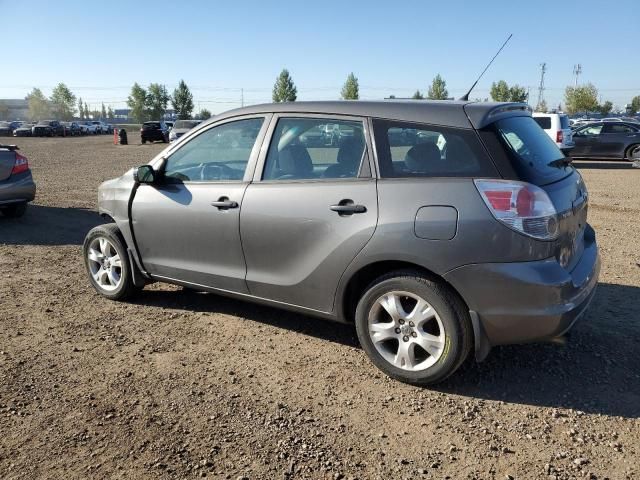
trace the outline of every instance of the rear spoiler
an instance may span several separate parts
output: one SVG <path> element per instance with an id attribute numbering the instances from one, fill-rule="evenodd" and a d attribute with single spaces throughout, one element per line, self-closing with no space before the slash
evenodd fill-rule
<path id="1" fill-rule="evenodd" d="M 0 149 L 6 149 L 10 151 L 14 151 L 19 150 L 19 147 L 16 145 L 6 145 L 0 144 Z"/>
<path id="2" fill-rule="evenodd" d="M 515 116 L 532 116 L 532 108 L 527 104 L 523 103 L 475 102 L 464 104 L 464 109 L 467 116 L 475 129 L 480 129 L 494 122 L 503 118 Z"/>

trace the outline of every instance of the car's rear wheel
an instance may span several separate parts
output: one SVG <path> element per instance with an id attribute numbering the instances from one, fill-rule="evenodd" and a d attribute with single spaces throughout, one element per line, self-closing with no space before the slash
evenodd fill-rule
<path id="1" fill-rule="evenodd" d="M 142 144 L 145 144 L 146 143 L 146 139 L 144 138 L 141 139 Z"/>
<path id="2" fill-rule="evenodd" d="M 124 300 L 136 292 L 139 288 L 135 286 L 125 244 L 118 229 L 115 224 L 108 224 L 95 227 L 86 236 L 83 247 L 83 254 L 86 268 L 90 281 L 97 292 L 105 297 L 115 300 Z"/>
<path id="3" fill-rule="evenodd" d="M 633 161 L 633 157 L 635 151 L 636 155 L 639 153 L 636 150 L 640 148 L 640 145 L 636 144 L 629 146 L 625 151 L 624 160 Z"/>
<path id="4" fill-rule="evenodd" d="M 16 218 L 21 217 L 25 214 L 27 207 L 27 202 L 20 202 L 22 203 L 17 203 L 1 207 L 0 208 L 0 212 L 5 216 L 11 218 Z"/>
<path id="5" fill-rule="evenodd" d="M 473 336 L 468 313 L 456 295 L 444 285 L 417 272 L 399 271 L 380 277 L 368 287 L 358 303 L 356 310 L 356 329 L 361 345 L 374 364 L 389 376 L 400 381 L 417 385 L 429 385 L 443 380 L 454 372 L 463 362 L 470 352 Z"/>

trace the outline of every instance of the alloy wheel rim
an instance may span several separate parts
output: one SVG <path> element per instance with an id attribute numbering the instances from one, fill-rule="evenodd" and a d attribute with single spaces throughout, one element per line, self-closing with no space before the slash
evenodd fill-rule
<path id="1" fill-rule="evenodd" d="M 91 274 L 94 281 L 100 288 L 106 291 L 112 291 L 118 288 L 122 280 L 122 261 L 117 251 L 111 241 L 104 237 L 96 237 L 90 244 L 87 253 L 88 263 Z"/>
<path id="2" fill-rule="evenodd" d="M 368 332 L 371 340 L 378 353 L 389 363 L 399 369 L 413 372 L 426 370 L 435 364 L 441 357 L 445 347 L 446 333 L 440 317 L 434 308 L 425 300 L 416 294 L 404 291 L 391 291 L 379 297 L 374 303 L 369 312 L 368 321 Z"/>

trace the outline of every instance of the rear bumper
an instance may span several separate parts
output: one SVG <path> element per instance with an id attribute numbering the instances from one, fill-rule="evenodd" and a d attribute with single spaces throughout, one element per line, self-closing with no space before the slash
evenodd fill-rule
<path id="1" fill-rule="evenodd" d="M 559 336 L 568 331 L 587 308 L 594 294 L 600 270 L 600 258 L 593 228 L 587 227 L 585 234 L 585 250 L 571 273 L 561 267 L 554 258 L 534 262 L 479 264 L 469 265 L 458 268 L 445 275 L 445 279 L 451 283 L 463 297 L 471 311 L 478 315 L 480 332 L 489 346 L 537 341 Z"/>
<path id="2" fill-rule="evenodd" d="M 36 187 L 30 172 L 26 172 L 21 174 L 10 177 L 8 180 L 0 181 L 0 205 L 21 202 L 29 202 L 35 199 Z"/>

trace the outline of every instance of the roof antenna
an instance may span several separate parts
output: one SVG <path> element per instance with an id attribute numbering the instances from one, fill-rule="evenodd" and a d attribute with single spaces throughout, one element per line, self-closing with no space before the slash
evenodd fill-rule
<path id="1" fill-rule="evenodd" d="M 514 34 L 510 34 L 508 38 L 505 41 L 497 52 L 473 84 L 466 94 L 459 98 L 460 101 L 468 101 L 470 93 L 477 84 L 487 70 L 509 41 Z"/>

